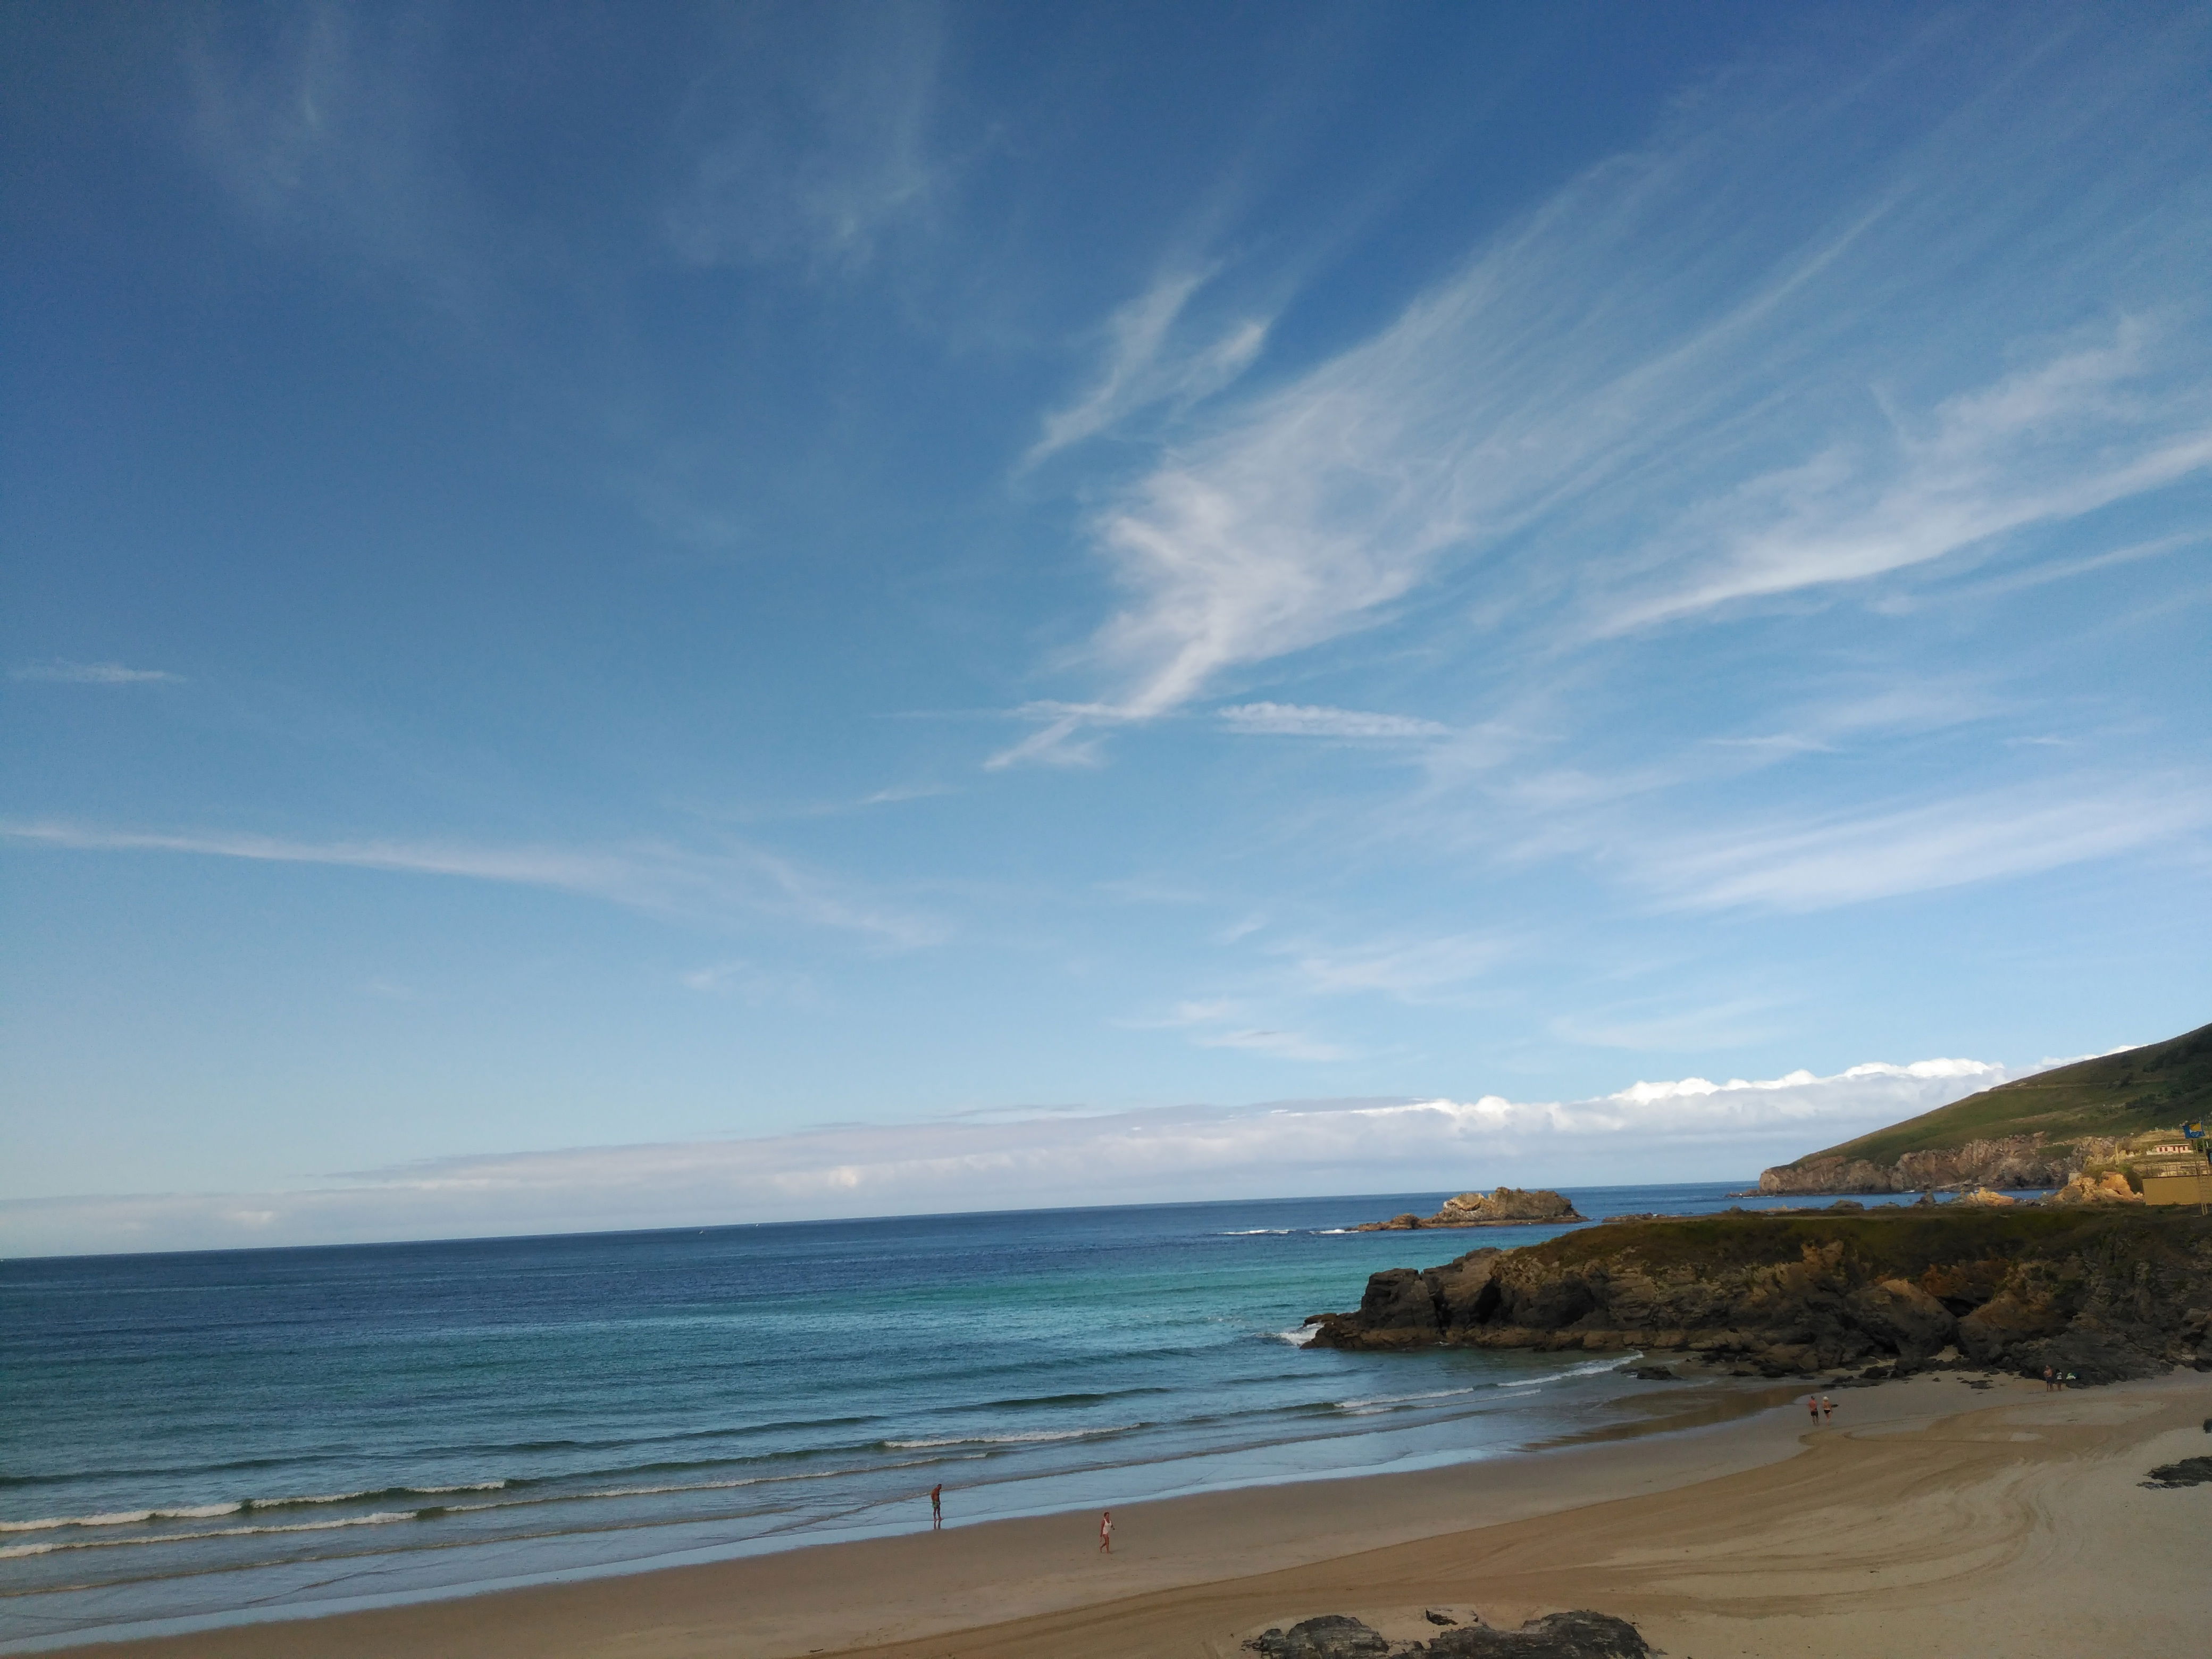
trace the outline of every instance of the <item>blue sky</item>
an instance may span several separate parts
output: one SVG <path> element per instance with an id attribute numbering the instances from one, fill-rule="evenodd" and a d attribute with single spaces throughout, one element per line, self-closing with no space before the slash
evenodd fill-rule
<path id="1" fill-rule="evenodd" d="M 5 16 L 4 883 L 1 1224 L 21 1249 L 1753 1171 L 1761 1164 L 2055 1058 L 2155 1039 L 2203 1023 L 2212 1003 L 2212 27 L 2201 7 L 15 7 Z M 445 1209 L 377 1208 L 394 1183 L 559 1154 L 536 1209 L 477 1204 L 474 1176 L 437 1177 Z M 1336 1136 L 1383 1103 L 1459 1103 L 1441 1139 Z M 1097 1156 L 1098 1126 L 1208 1125 L 1161 1164 Z M 1688 1079 L 1798 1083 L 1713 1096 L 1628 1087 Z M 316 1233 L 286 1205 L 352 1194 Z"/>

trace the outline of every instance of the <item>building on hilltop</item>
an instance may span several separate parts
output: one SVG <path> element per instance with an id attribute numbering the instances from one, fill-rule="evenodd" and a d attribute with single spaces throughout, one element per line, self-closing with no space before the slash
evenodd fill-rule
<path id="1" fill-rule="evenodd" d="M 2204 1153 L 2179 1132 L 2161 1130 L 2132 1138 L 2123 1157 L 2147 1204 L 2203 1205 L 2212 1201 L 2212 1168 Z"/>

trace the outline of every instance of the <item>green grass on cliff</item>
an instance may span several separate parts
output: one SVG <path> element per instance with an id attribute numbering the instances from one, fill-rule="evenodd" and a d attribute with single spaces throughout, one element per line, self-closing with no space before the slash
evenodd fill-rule
<path id="1" fill-rule="evenodd" d="M 1797 1261 L 1805 1248 L 1843 1241 L 1863 1263 L 1877 1273 L 1911 1278 L 1932 1265 L 2002 1259 L 2021 1261 L 2099 1251 L 2139 1259 L 2183 1257 L 2212 1249 L 2212 1217 L 2198 1217 L 2193 1209 L 2088 1206 L 2051 1208 L 1945 1205 L 1923 1210 L 1906 1206 L 1847 1215 L 1805 1211 L 1790 1215 L 1724 1214 L 1640 1223 L 1617 1223 L 1577 1230 L 1516 1252 L 1568 1267 L 1632 1253 L 1648 1267 L 1754 1266 Z"/>
<path id="2" fill-rule="evenodd" d="M 2087 1135 L 2120 1137 L 2174 1126 L 2184 1120 L 2212 1114 L 2212 1024 L 2173 1039 L 2048 1071 L 1979 1093 L 1928 1113 L 1795 1161 L 1792 1169 L 1832 1157 L 1888 1165 L 1907 1152 L 1953 1149 L 1972 1141 L 2034 1133 L 2053 1144 Z"/>

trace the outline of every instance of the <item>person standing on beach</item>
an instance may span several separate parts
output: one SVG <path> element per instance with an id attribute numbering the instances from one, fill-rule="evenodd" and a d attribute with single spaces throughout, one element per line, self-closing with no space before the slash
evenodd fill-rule
<path id="1" fill-rule="evenodd" d="M 1820 1421 L 1825 1425 L 1829 1421 L 1835 1406 L 1832 1398 L 1822 1395 L 1819 1401 Z"/>
<path id="2" fill-rule="evenodd" d="M 1820 1419 L 1820 1396 L 1816 1394 L 1808 1396 L 1808 1413 L 1813 1423 L 1817 1425 Z"/>
<path id="3" fill-rule="evenodd" d="M 1099 1549 L 1101 1553 L 1111 1553 L 1111 1540 L 1113 1531 L 1113 1525 L 1110 1510 L 1102 1511 L 1099 1536 Z"/>
<path id="4" fill-rule="evenodd" d="M 931 1503 L 933 1528 L 941 1528 L 942 1521 L 941 1499 L 942 1483 L 933 1486 L 929 1495 Z"/>

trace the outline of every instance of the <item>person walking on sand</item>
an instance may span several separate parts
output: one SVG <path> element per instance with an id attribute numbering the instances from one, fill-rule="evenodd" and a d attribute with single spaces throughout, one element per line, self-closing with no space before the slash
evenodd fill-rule
<path id="1" fill-rule="evenodd" d="M 1110 1553 L 1113 1526 L 1110 1510 L 1102 1511 L 1099 1535 L 1099 1553 Z"/>
<path id="2" fill-rule="evenodd" d="M 2055 1391 L 2057 1387 L 2055 1369 L 2047 1364 L 2043 1371 L 2043 1377 L 2047 1391 Z"/>
<path id="3" fill-rule="evenodd" d="M 1832 1398 L 1822 1395 L 1819 1401 L 1820 1419 L 1824 1425 L 1829 1422 L 1835 1406 Z"/>
<path id="4" fill-rule="evenodd" d="M 1816 1394 L 1808 1395 L 1808 1414 L 1813 1423 L 1817 1425 L 1820 1419 L 1820 1396 Z"/>
<path id="5" fill-rule="evenodd" d="M 929 1495 L 932 1507 L 933 1528 L 941 1528 L 942 1521 L 941 1498 L 942 1483 L 933 1486 Z"/>

